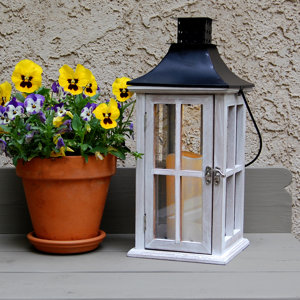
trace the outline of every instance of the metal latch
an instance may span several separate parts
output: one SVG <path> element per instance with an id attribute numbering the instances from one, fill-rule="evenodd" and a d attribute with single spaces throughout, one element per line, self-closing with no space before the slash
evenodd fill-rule
<path id="1" fill-rule="evenodd" d="M 221 171 L 222 170 L 218 167 L 217 167 L 213 170 L 214 172 L 214 184 L 217 185 L 220 183 L 221 177 L 224 178 L 227 176 Z"/>
<path id="2" fill-rule="evenodd" d="M 211 183 L 212 181 L 213 172 L 211 167 L 207 166 L 205 170 L 205 181 L 207 185 Z"/>

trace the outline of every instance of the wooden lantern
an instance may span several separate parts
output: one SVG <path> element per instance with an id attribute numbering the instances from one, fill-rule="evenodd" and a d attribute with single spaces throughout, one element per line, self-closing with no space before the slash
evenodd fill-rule
<path id="1" fill-rule="evenodd" d="M 178 23 L 178 44 L 172 44 L 168 53 L 159 65 L 146 75 L 129 82 L 131 91 L 136 92 L 137 98 L 136 112 L 137 116 L 137 151 L 144 154 L 143 159 L 137 160 L 136 189 L 136 246 L 128 252 L 128 256 L 221 264 L 225 264 L 250 244 L 243 236 L 244 186 L 244 171 L 245 107 L 239 91 L 254 86 L 235 75 L 229 70 L 221 59 L 215 45 L 210 44 L 211 26 L 211 18 L 179 18 Z"/>

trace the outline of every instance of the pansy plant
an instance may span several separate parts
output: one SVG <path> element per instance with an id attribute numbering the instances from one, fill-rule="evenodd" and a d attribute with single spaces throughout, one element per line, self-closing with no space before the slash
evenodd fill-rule
<path id="1" fill-rule="evenodd" d="M 56 104 L 51 108 L 55 111 L 56 116 L 62 117 L 66 114 L 67 110 L 66 111 L 65 106 L 63 102 Z"/>
<path id="2" fill-rule="evenodd" d="M 103 128 L 108 129 L 114 128 L 118 125 L 117 124 L 116 120 L 119 118 L 120 114 L 120 110 L 118 109 L 118 105 L 116 101 L 113 99 L 111 99 L 108 104 L 104 103 L 100 104 L 93 112 L 96 118 L 100 120 L 100 124 Z"/>
<path id="3" fill-rule="evenodd" d="M 6 153 L 6 151 L 7 143 L 2 139 L 0 139 L 0 154 Z"/>
<path id="4" fill-rule="evenodd" d="M 16 66 L 11 78 L 12 81 L 15 85 L 15 87 L 18 91 L 26 93 L 32 93 L 38 89 L 41 86 L 42 82 L 42 75 L 43 69 L 37 64 L 31 61 L 31 60 L 26 59 L 21 61 L 16 65 Z"/>
<path id="5" fill-rule="evenodd" d="M 9 123 L 9 120 L 7 115 L 6 108 L 2 106 L 0 106 L 0 125 L 5 125 Z"/>
<path id="6" fill-rule="evenodd" d="M 102 159 L 109 153 L 125 160 L 127 152 L 136 157 L 141 157 L 138 153 L 131 151 L 125 144 L 126 137 L 131 137 L 133 133 L 132 121 L 131 119 L 134 108 L 135 101 L 129 100 L 133 94 L 128 90 L 127 82 L 131 79 L 125 77 L 117 78 L 112 86 L 112 91 L 116 98 L 104 101 L 99 100 L 100 90 L 95 77 L 90 70 L 79 64 L 75 67 L 75 72 L 69 65 L 63 65 L 59 70 L 58 82 L 54 82 L 49 89 L 42 86 L 42 74 L 43 70 L 38 64 L 26 59 L 21 61 L 16 65 L 11 78 L 17 92 L 12 92 L 12 86 L 7 82 L 0 84 L 0 151 L 13 158 L 15 166 L 20 158 L 27 161 L 35 157 L 47 158 L 52 157 L 59 157 L 69 155 L 81 155 L 87 160 L 89 155 L 94 155 L 98 159 Z"/>
<path id="7" fill-rule="evenodd" d="M 82 110 L 80 116 L 83 120 L 88 122 L 91 121 L 91 120 L 93 116 L 93 112 L 95 109 L 97 105 L 94 103 L 87 103 L 83 109 Z"/>
<path id="8" fill-rule="evenodd" d="M 13 120 L 18 116 L 22 115 L 24 112 L 24 103 L 20 102 L 17 101 L 15 97 L 13 97 L 11 101 L 7 104 L 6 109 L 7 116 L 9 120 Z"/>
<path id="9" fill-rule="evenodd" d="M 29 94 L 31 95 L 27 96 L 24 102 L 24 107 L 25 105 L 26 111 L 30 114 L 36 114 L 40 112 L 44 103 L 45 99 L 45 97 L 41 95 L 37 94 Z"/>
<path id="10" fill-rule="evenodd" d="M 95 95 L 97 91 L 97 87 L 98 88 L 96 80 L 94 76 L 90 70 L 86 69 L 87 77 L 88 80 L 86 85 L 84 89 L 84 94 L 91 97 Z"/>
<path id="11" fill-rule="evenodd" d="M 112 91 L 113 93 L 116 97 L 118 101 L 122 102 L 126 101 L 132 97 L 133 95 L 133 93 L 128 90 L 127 82 L 130 81 L 130 78 L 124 77 L 120 78 L 117 78 L 114 82 L 112 86 Z"/>
<path id="12" fill-rule="evenodd" d="M 72 68 L 67 65 L 64 65 L 64 66 L 60 68 L 59 84 L 63 87 L 65 91 L 69 92 L 73 95 L 77 95 L 82 93 L 83 91 L 83 87 L 84 87 L 88 84 L 90 79 L 89 75 L 87 71 L 82 65 L 78 64 L 76 68 L 75 73 Z"/>
<path id="13" fill-rule="evenodd" d="M 3 82 L 5 83 L 0 84 L 0 106 L 4 106 L 9 102 L 11 95 L 12 88 L 11 84 L 6 81 L 7 82 Z"/>

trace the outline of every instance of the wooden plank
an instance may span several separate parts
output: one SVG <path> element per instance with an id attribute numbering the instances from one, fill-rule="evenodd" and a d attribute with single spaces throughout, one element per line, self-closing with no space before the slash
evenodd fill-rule
<path id="1" fill-rule="evenodd" d="M 22 184 L 22 180 L 16 176 L 15 168 L 0 168 L 0 184 L 1 188 L 0 205 L 0 233 L 25 233 L 31 231 L 32 229 L 31 223 L 27 207 Z"/>
<path id="2" fill-rule="evenodd" d="M 299 299 L 300 293 L 300 287 L 298 283 L 300 275 L 300 243 L 290 234 L 249 234 L 245 236 L 252 242 L 247 249 L 226 266 L 130 258 L 126 257 L 126 249 L 131 247 L 134 242 L 133 236 L 126 236 L 120 244 L 107 246 L 109 251 L 98 250 L 90 253 L 79 255 L 47 255 L 25 250 L 22 252 L 2 251 L 7 235 L 0 235 L 0 299 L 125 299 L 248 299 Z M 120 241 L 121 234 L 114 241 Z"/>
<path id="3" fill-rule="evenodd" d="M 58 273 L 36 273 L 29 276 L 24 276 L 24 274 L 6 274 L 6 276 L 0 278 L 1 299 L 94 299 L 181 299 L 273 299 L 299 299 L 299 295 L 300 291 L 298 282 L 298 278 L 293 277 L 291 273 L 273 273 L 251 274 L 235 273 L 224 276 L 223 274 L 207 273 L 202 274 L 194 273 L 184 275 L 175 273 L 142 273 L 138 274 L 126 273 Z"/>
<path id="4" fill-rule="evenodd" d="M 246 236 L 250 241 L 250 246 L 240 254 L 226 266 L 202 264 L 197 263 L 175 262 L 164 260 L 130 258 L 126 256 L 127 251 L 133 247 L 134 243 L 134 235 L 110 235 L 106 238 L 98 249 L 92 252 L 78 255 L 54 255 L 41 253 L 31 248 L 22 235 L 0 235 L 0 273 L 22 272 L 23 273 L 46 272 L 123 272 L 131 273 L 148 272 L 177 272 L 182 273 L 195 272 L 200 273 L 213 272 L 225 274 L 239 272 L 245 273 L 254 272 L 300 272 L 300 242 L 294 238 L 291 234 L 247 234 Z"/>
<path id="5" fill-rule="evenodd" d="M 125 169 L 118 168 L 116 174 L 117 175 L 112 176 L 106 204 L 101 225 L 101 227 L 105 232 L 112 233 L 135 233 L 135 169 L 131 168 Z"/>
<path id="6" fill-rule="evenodd" d="M 291 207 L 292 203 L 291 198 L 287 191 L 284 188 L 290 184 L 292 177 L 290 172 L 283 168 L 247 168 L 246 171 L 245 198 L 245 232 L 260 233 L 291 232 Z"/>
<path id="7" fill-rule="evenodd" d="M 246 168 L 245 201 L 245 232 L 291 232 L 291 197 L 284 188 L 291 182 L 291 173 L 287 170 L 283 168 Z M 131 168 L 121 169 L 120 167 L 112 178 L 107 202 L 101 228 L 108 233 L 134 233 L 135 225 L 135 169 Z M 15 174 L 15 168 L 0 168 L 1 197 L 0 198 L 0 233 L 26 233 L 32 230 L 21 181 Z"/>

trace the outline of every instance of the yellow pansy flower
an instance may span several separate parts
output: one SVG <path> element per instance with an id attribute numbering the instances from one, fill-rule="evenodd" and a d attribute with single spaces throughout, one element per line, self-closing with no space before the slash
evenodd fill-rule
<path id="1" fill-rule="evenodd" d="M 50 157 L 55 157 L 66 156 L 65 151 L 72 152 L 74 152 L 74 150 L 69 147 L 66 147 L 62 138 L 60 134 L 57 134 L 53 136 L 53 141 L 56 146 L 56 148 L 60 151 L 58 152 L 53 151 L 50 153 Z"/>
<path id="2" fill-rule="evenodd" d="M 11 84 L 6 81 L 0 85 L 0 106 L 4 106 L 6 103 L 10 101 L 11 94 L 12 88 Z"/>
<path id="3" fill-rule="evenodd" d="M 60 127 L 63 123 L 64 117 L 62 116 L 56 116 L 58 117 L 54 117 L 53 120 L 53 126 L 56 127 Z"/>
<path id="4" fill-rule="evenodd" d="M 16 66 L 11 78 L 12 82 L 14 83 L 17 90 L 21 92 L 28 93 L 32 93 L 38 89 L 41 86 L 42 82 L 42 78 L 41 73 L 42 75 L 43 70 L 39 65 L 30 60 L 26 59 L 21 61 L 16 65 Z"/>
<path id="5" fill-rule="evenodd" d="M 127 100 L 132 97 L 133 93 L 128 90 L 127 82 L 131 80 L 132 79 L 125 77 L 121 77 L 123 78 L 116 78 L 116 79 L 112 85 L 112 91 L 113 93 L 116 97 L 118 101 L 123 102 Z"/>
<path id="6" fill-rule="evenodd" d="M 97 83 L 95 78 L 91 71 L 88 69 L 86 69 L 86 70 L 88 77 L 88 81 L 87 85 L 86 85 L 84 90 L 84 94 L 91 97 L 95 95 L 97 91 Z"/>
<path id="7" fill-rule="evenodd" d="M 117 124 L 116 120 L 119 118 L 120 114 L 117 103 L 114 99 L 111 99 L 108 105 L 105 103 L 103 103 L 96 107 L 96 108 L 93 112 L 96 118 L 100 120 L 100 124 L 103 128 L 108 129 L 109 129 L 113 128 L 117 126 Z"/>
<path id="8" fill-rule="evenodd" d="M 98 151 L 96 151 L 95 154 L 96 160 L 103 160 L 104 158 L 102 154 Z"/>
<path id="9" fill-rule="evenodd" d="M 72 120 L 74 116 L 73 115 L 71 111 L 66 111 L 66 115 L 70 117 Z"/>
<path id="10" fill-rule="evenodd" d="M 83 91 L 83 87 L 85 87 L 88 83 L 88 78 L 89 80 L 87 69 L 85 69 L 82 65 L 78 64 L 76 68 L 75 73 L 72 68 L 67 65 L 63 65 L 59 70 L 60 74 L 59 79 L 59 85 L 63 87 L 65 91 L 69 92 L 73 95 L 77 95 L 82 93 Z"/>
<path id="11" fill-rule="evenodd" d="M 74 150 L 69 147 L 62 147 L 58 150 L 60 151 L 57 153 L 55 151 L 51 151 L 50 156 L 51 157 L 57 157 L 66 156 L 65 151 L 72 152 L 74 152 Z"/>
<path id="12" fill-rule="evenodd" d="M 86 131 L 89 133 L 91 132 L 91 128 L 90 124 L 86 123 L 85 126 Z"/>
<path id="13" fill-rule="evenodd" d="M 62 146 L 59 150 L 59 151 L 57 154 L 55 151 L 51 151 L 50 156 L 51 157 L 57 157 L 66 156 L 65 152 L 65 148 L 63 147 Z"/>

